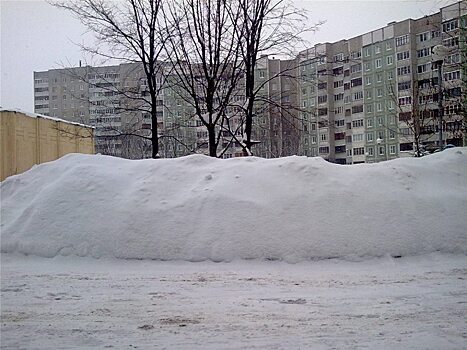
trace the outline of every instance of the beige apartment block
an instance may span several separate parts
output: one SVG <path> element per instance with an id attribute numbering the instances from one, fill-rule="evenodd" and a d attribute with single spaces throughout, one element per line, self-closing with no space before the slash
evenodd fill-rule
<path id="1" fill-rule="evenodd" d="M 69 153 L 77 153 L 94 154 L 94 128 L 83 124 L 73 123 L 59 119 L 31 113 L 25 113 L 20 111 L 0 109 L 0 133 L 1 137 L 0 148 L 0 182 L 9 176 L 21 173 L 29 169 L 34 165 L 54 160 L 59 158 Z"/>

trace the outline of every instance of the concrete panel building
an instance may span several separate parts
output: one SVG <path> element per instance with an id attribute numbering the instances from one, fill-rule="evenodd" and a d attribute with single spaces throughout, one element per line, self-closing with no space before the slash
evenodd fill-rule
<path id="1" fill-rule="evenodd" d="M 465 20 L 467 5 L 464 1 L 441 9 L 438 13 L 415 20 L 409 19 L 399 22 L 393 22 L 384 27 L 350 39 L 332 43 L 318 44 L 300 54 L 300 104 L 304 111 L 302 118 L 308 122 L 309 133 L 302 133 L 301 139 L 300 154 L 315 156 L 319 155 L 330 161 L 342 164 L 352 164 L 364 162 L 376 162 L 402 156 L 405 152 L 414 153 L 414 134 L 419 135 L 419 142 L 426 149 L 435 149 L 440 147 L 438 140 L 439 97 L 438 91 L 440 83 L 443 91 L 443 144 L 464 145 L 466 119 L 465 98 L 466 81 Z M 433 65 L 432 48 L 437 45 L 443 45 L 450 50 L 442 65 L 443 77 L 439 82 L 438 68 Z"/>
<path id="2" fill-rule="evenodd" d="M 447 144 L 466 145 L 466 114 L 467 58 L 466 31 L 467 2 L 462 1 L 440 9 L 437 13 L 421 18 L 393 22 L 365 34 L 331 43 L 321 43 L 301 52 L 295 59 L 285 60 L 264 56 L 259 59 L 255 79 L 259 92 L 255 107 L 252 136 L 255 143 L 253 153 L 258 156 L 270 158 L 292 155 L 320 156 L 332 162 L 341 164 L 372 163 L 414 154 L 416 146 L 421 144 L 424 150 L 433 150 Z M 125 134 L 151 135 L 152 124 L 144 100 L 147 95 L 145 77 L 139 64 L 123 64 L 118 66 L 96 67 L 81 67 L 34 73 L 35 111 L 77 122 L 88 123 L 96 127 L 96 150 L 101 153 L 130 158 L 149 157 L 151 144 L 146 140 Z M 208 154 L 206 130 L 196 116 L 192 103 L 176 88 L 177 84 L 166 84 L 174 78 L 167 74 L 158 78 L 160 91 L 158 102 L 158 129 L 160 133 L 160 156 L 165 157 L 177 157 L 195 152 Z M 240 82 L 228 112 L 230 121 L 238 130 L 238 138 L 242 134 L 241 107 L 245 100 Z M 243 156 L 239 142 L 231 142 L 230 132 L 222 131 L 219 146 L 224 158 Z M 438 79 L 438 67 L 434 65 L 431 49 L 437 45 L 443 45 L 449 49 L 442 66 L 442 79 Z M 438 140 L 440 107 L 438 102 L 442 98 L 443 109 L 442 146 Z M 128 99 L 128 92 L 138 99 Z M 441 97 L 438 92 L 440 85 L 443 92 Z"/>

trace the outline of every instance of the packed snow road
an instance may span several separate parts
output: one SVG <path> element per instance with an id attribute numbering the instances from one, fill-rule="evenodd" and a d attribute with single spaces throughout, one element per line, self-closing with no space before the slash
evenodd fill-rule
<path id="1" fill-rule="evenodd" d="M 340 260 L 331 260 L 290 264 L 281 262 L 235 261 L 230 263 L 137 261 L 60 257 L 50 259 L 7 254 L 2 254 L 1 301 L 1 349 L 63 349 L 78 348 L 155 349 L 433 349 L 467 349 L 467 262 L 466 255 L 433 254 L 395 259 L 389 257 L 355 262 Z"/>

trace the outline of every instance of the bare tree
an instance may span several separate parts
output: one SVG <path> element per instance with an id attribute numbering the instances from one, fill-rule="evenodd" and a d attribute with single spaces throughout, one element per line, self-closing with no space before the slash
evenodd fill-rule
<path id="1" fill-rule="evenodd" d="M 240 44 L 244 73 L 244 91 L 246 99 L 244 108 L 245 120 L 243 143 L 246 155 L 252 155 L 251 147 L 256 142 L 252 141 L 253 121 L 255 114 L 255 104 L 260 100 L 264 101 L 264 97 L 261 93 L 262 86 L 270 80 L 282 76 L 291 76 L 290 72 L 297 68 L 287 65 L 284 71 L 278 71 L 261 84 L 257 83 L 256 78 L 258 62 L 262 55 L 268 54 L 295 56 L 300 45 L 306 43 L 300 36 L 305 32 L 317 29 L 318 25 L 308 26 L 306 10 L 296 8 L 289 0 L 236 0 L 231 7 L 232 17 L 240 13 L 240 26 L 235 27 L 235 33 Z M 269 101 L 277 107 L 282 105 Z"/>
<path id="2" fill-rule="evenodd" d="M 51 4 L 57 7 L 68 11 L 75 15 L 95 36 L 96 42 L 94 46 L 81 46 L 85 51 L 109 59 L 113 59 L 122 62 L 136 63 L 142 67 L 144 73 L 148 97 L 142 99 L 138 91 L 120 91 L 128 100 L 133 101 L 129 110 L 136 111 L 146 107 L 151 116 L 151 136 L 139 135 L 145 138 L 150 137 L 152 148 L 152 158 L 159 157 L 158 127 L 157 116 L 157 97 L 161 84 L 157 82 L 162 66 L 160 62 L 162 58 L 164 37 L 160 36 L 159 18 L 162 13 L 162 0 L 126 0 L 119 2 L 110 2 L 103 0 L 71 0 L 55 1 L 51 0 Z"/>
<path id="3" fill-rule="evenodd" d="M 167 38 L 166 47 L 173 74 L 169 79 L 175 93 L 189 105 L 193 108 L 195 115 L 206 129 L 210 156 L 217 157 L 217 149 L 222 137 L 222 130 L 225 126 L 226 118 L 230 102 L 235 93 L 241 74 L 240 43 L 234 33 L 234 28 L 238 27 L 239 15 L 231 16 L 228 10 L 231 0 L 185 0 L 171 2 L 167 8 L 165 31 Z"/>

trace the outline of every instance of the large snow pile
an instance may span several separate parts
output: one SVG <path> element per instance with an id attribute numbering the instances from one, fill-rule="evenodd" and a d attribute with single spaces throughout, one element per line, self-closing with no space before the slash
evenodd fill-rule
<path id="1" fill-rule="evenodd" d="M 292 262 L 331 257 L 352 258 L 370 256 L 419 254 L 436 251 L 467 253 L 467 148 L 457 148 L 419 159 L 407 158 L 376 164 L 345 166 L 331 164 L 319 158 L 293 157 L 270 160 L 251 158 L 220 160 L 198 155 L 175 159 L 145 160 L 134 161 L 110 157 L 72 154 L 55 161 L 37 166 L 23 174 L 8 178 L 1 185 L 1 250 L 50 257 L 57 255 L 199 261 L 209 259 L 215 261 L 230 261 L 234 259 L 280 259 Z"/>

